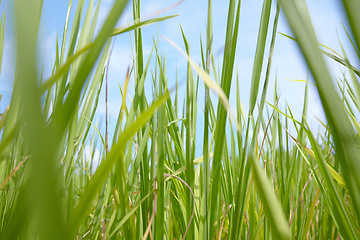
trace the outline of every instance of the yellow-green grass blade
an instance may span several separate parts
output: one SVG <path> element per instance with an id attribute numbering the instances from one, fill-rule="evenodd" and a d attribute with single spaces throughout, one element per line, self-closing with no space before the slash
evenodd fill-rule
<path id="1" fill-rule="evenodd" d="M 70 37 L 68 44 L 68 50 L 67 57 L 73 56 L 75 47 L 78 38 L 81 18 L 82 18 L 82 13 L 85 8 L 84 6 L 85 2 L 84 0 L 78 0 L 77 5 L 74 17 L 71 28 L 71 32 Z M 62 79 L 58 82 L 57 81 L 57 86 L 55 98 L 55 109 L 60 108 L 60 106 L 62 106 L 67 89 L 66 85 L 68 76 L 65 74 Z M 67 17 L 65 24 L 64 31 L 67 30 L 66 31 L 63 36 L 61 64 L 64 60 L 65 48 L 67 43 L 65 34 L 67 35 L 68 25 L 70 15 L 70 11 L 72 6 L 72 0 L 69 3 Z M 68 73 L 68 71 L 65 72 Z"/>
<path id="2" fill-rule="evenodd" d="M 215 140 L 214 147 L 214 155 L 212 164 L 211 177 L 213 179 L 213 183 L 210 187 L 209 209 L 213 209 L 209 215 L 209 229 L 210 227 L 209 239 L 216 235 L 216 227 L 214 230 L 214 225 L 218 218 L 219 213 L 217 209 L 218 204 L 221 200 L 221 193 L 219 189 L 219 184 L 221 177 L 221 173 L 222 167 L 221 160 L 223 153 L 226 121 L 227 117 L 227 112 L 224 106 L 219 102 L 218 106 L 216 124 L 214 139 Z M 229 4 L 228 16 L 227 23 L 225 45 L 221 79 L 221 87 L 227 99 L 229 97 L 232 77 L 238 30 L 240 14 L 240 7 L 241 1 L 239 1 L 237 5 L 235 0 L 231 0 Z M 240 129 L 240 128 L 237 124 L 237 128 Z"/>
<path id="3" fill-rule="evenodd" d="M 344 55 L 345 56 L 344 61 L 345 59 L 345 64 L 349 71 L 353 86 L 354 90 L 351 87 L 346 78 L 344 79 L 347 84 L 349 91 L 353 94 L 349 95 L 352 97 L 354 103 L 357 107 L 360 112 L 360 84 L 355 75 L 356 74 L 356 70 L 354 70 L 354 68 L 350 63 L 348 59 L 342 44 L 340 44 Z M 360 78 L 360 73 L 358 74 L 357 74 Z"/>
<path id="4" fill-rule="evenodd" d="M 250 102 L 249 115 L 252 115 L 257 97 L 259 87 L 261 71 L 263 62 L 263 58 L 268 28 L 269 17 L 270 17 L 271 4 L 272 0 L 268 1 L 264 1 L 260 23 L 258 39 L 256 50 L 252 75 L 251 89 L 250 96 Z M 235 207 L 234 219 L 232 224 L 233 228 L 231 229 L 232 239 L 239 235 L 238 232 L 242 229 L 237 227 L 243 216 L 241 213 L 243 210 L 245 198 L 243 194 L 240 199 L 241 193 L 246 192 L 246 186 L 245 186 L 239 182 L 245 181 L 247 180 L 243 179 L 245 166 L 245 151 L 242 151 L 240 161 L 241 162 L 240 169 L 240 176 L 239 181 L 236 188 L 236 197 L 237 203 Z M 278 11 L 274 20 L 273 34 L 271 42 L 269 59 L 265 82 L 264 81 L 264 85 L 260 108 L 260 117 L 262 110 L 266 95 L 268 81 L 270 73 L 272 58 L 272 52 L 274 47 L 278 17 Z M 250 116 L 249 116 L 246 133 L 244 149 L 246 149 L 248 144 Z M 254 136 L 257 136 L 259 122 L 255 126 L 253 133 Z M 253 145 L 256 138 L 253 138 Z"/>
<path id="5" fill-rule="evenodd" d="M 252 76 L 250 95 L 250 99 L 249 114 L 252 115 L 255 105 L 258 93 L 260 81 L 261 72 L 262 68 L 266 41 L 269 21 L 270 17 L 271 6 L 272 0 L 264 0 L 259 29 L 259 31 L 257 43 L 253 69 Z"/>
<path id="6" fill-rule="evenodd" d="M 193 124 L 192 119 L 194 119 L 193 109 L 194 107 L 194 103 L 192 100 L 194 92 L 193 87 L 193 80 L 191 64 L 188 60 L 187 69 L 187 79 L 186 102 L 186 122 L 185 126 L 186 132 L 186 172 L 185 170 L 186 180 L 187 184 L 189 185 L 191 189 L 194 189 L 194 175 L 193 152 Z M 186 196 L 186 203 L 187 209 L 191 209 L 193 205 L 193 197 L 188 190 Z M 185 47 L 187 56 L 190 56 L 190 52 L 188 43 L 182 28 L 180 26 Z M 192 220 L 187 236 L 190 238 L 194 238 L 194 223 Z M 187 210 L 187 222 L 189 222 L 192 217 L 192 212 Z"/>
<path id="7" fill-rule="evenodd" d="M 209 223 L 209 216 L 208 212 L 209 206 L 209 201 L 210 185 L 209 187 L 210 179 L 210 168 L 209 131 L 209 108 L 210 103 L 209 88 L 205 85 L 205 89 L 204 124 L 203 149 L 203 157 L 204 161 L 202 173 L 203 176 L 202 181 L 203 192 L 202 195 L 202 201 L 203 207 L 201 208 L 202 218 L 200 229 L 200 233 L 199 237 L 204 239 L 208 239 L 210 230 Z M 206 55 L 204 67 L 206 72 L 210 75 L 210 64 L 212 52 L 213 33 L 212 18 L 212 0 L 209 0 L 208 3 L 207 30 L 207 34 Z"/>
<path id="8" fill-rule="evenodd" d="M 359 235 L 357 232 L 355 224 L 350 215 L 341 197 L 339 192 L 334 183 L 332 178 L 330 176 L 329 171 L 325 164 L 323 155 L 318 145 L 311 132 L 307 130 L 305 130 L 313 149 L 320 171 L 325 183 L 326 188 L 327 187 L 332 210 L 334 219 L 339 229 L 341 236 L 346 239 L 359 239 Z"/>
<path id="9" fill-rule="evenodd" d="M 164 137 L 167 136 L 165 125 L 166 121 L 165 108 L 160 106 L 157 113 L 157 130 L 158 134 L 157 139 L 157 167 L 156 171 L 157 181 L 157 204 L 156 208 L 157 214 L 155 220 L 155 238 L 159 239 L 163 238 L 164 234 L 164 220 L 165 192 L 164 176 L 165 170 L 165 154 L 164 141 Z M 159 95 L 162 95 L 164 91 L 165 75 L 161 61 L 159 61 L 160 74 L 159 78 L 158 87 Z"/>
<path id="10" fill-rule="evenodd" d="M 260 72 L 255 74 L 255 68 L 261 68 L 257 70 L 260 71 L 262 67 L 262 60 L 256 58 L 264 54 L 264 46 L 267 34 L 267 27 L 269 19 L 269 14 L 271 3 L 267 2 L 268 3 L 264 2 L 263 10 L 259 33 L 258 43 L 254 67 L 253 75 L 252 88 L 256 89 L 256 98 L 260 79 Z M 275 15 L 273 27 L 272 36 L 270 47 L 270 52 L 266 72 L 264 85 L 262 91 L 262 95 L 260 103 L 259 112 L 259 116 L 253 131 L 253 136 L 251 145 L 254 145 L 257 140 L 257 136 L 260 129 L 260 122 L 262 119 L 262 115 L 263 109 L 265 102 L 267 90 L 270 74 L 272 59 L 275 43 L 277 27 L 280 12 L 280 8 L 278 7 Z M 246 192 L 247 186 L 239 183 L 243 181 L 242 174 L 244 166 L 245 158 L 245 151 L 241 150 L 242 135 L 238 135 L 239 143 L 239 153 L 243 152 L 242 156 L 243 156 L 242 164 L 240 167 L 240 172 L 241 170 L 239 181 L 236 190 L 236 205 L 239 206 L 235 208 L 235 216 L 233 222 L 234 229 L 237 229 L 238 222 L 241 222 L 243 215 L 240 213 L 243 212 L 245 198 L 245 194 L 240 197 L 242 193 Z M 238 109 L 242 110 L 240 100 L 238 100 Z M 244 149 L 246 149 L 248 132 L 247 130 L 245 144 Z M 241 228 L 233 232 L 233 238 L 237 235 L 236 231 L 240 231 Z M 266 24 L 266 30 L 265 28 L 262 24 Z M 238 119 L 241 119 L 241 116 L 239 115 Z M 249 129 L 249 126 L 246 128 Z"/>
<path id="11" fill-rule="evenodd" d="M 75 53 L 77 51 L 92 41 L 93 36 L 90 35 L 90 30 L 92 22 L 92 20 L 96 20 L 94 16 L 94 19 L 93 16 L 94 0 L 90 0 L 87 6 L 85 17 L 82 23 L 82 26 L 80 30 L 75 49 Z M 73 75 L 77 69 L 80 63 L 82 58 L 84 58 L 84 56 L 82 56 L 74 63 L 74 67 L 70 70 L 70 75 Z M 72 86 L 74 79 L 70 78 L 69 81 L 69 85 Z"/>
<path id="12" fill-rule="evenodd" d="M 310 229 L 310 225 L 313 220 L 314 215 L 315 211 L 316 204 L 318 200 L 320 192 L 320 189 L 318 189 L 309 210 L 309 216 L 308 216 L 304 227 L 302 231 L 299 239 L 305 239 L 307 234 Z"/>
<path id="13" fill-rule="evenodd" d="M 2 114 L 1 112 L 0 127 L 0 131 L 2 130 L 6 122 L 7 115 L 9 110 L 9 105 Z"/>
<path id="14" fill-rule="evenodd" d="M 142 32 L 141 28 L 138 28 L 134 31 L 135 35 L 135 63 L 136 67 L 135 82 L 136 83 L 140 81 L 143 74 L 144 69 L 143 64 L 143 57 Z M 149 173 L 149 161 L 147 153 L 147 141 L 143 143 L 144 148 L 141 160 L 140 171 L 141 197 L 145 197 L 150 190 Z M 143 232 L 144 232 L 147 227 L 148 223 L 149 202 L 147 199 L 141 207 Z M 133 12 L 134 22 L 139 23 L 140 21 L 140 0 L 135 0 L 137 1 L 133 1 Z M 146 107 L 146 99 L 145 94 L 140 94 L 140 111 L 144 111 Z M 138 134 L 138 141 L 142 143 L 142 139 L 146 133 L 145 126 Z M 151 22 L 143 23 L 143 26 L 156 22 L 157 21 Z M 136 234 L 143 235 L 139 228 Z M 145 138 L 148 139 L 148 136 Z"/>
<path id="15" fill-rule="evenodd" d="M 356 75 L 360 76 L 360 70 L 358 69 L 354 66 L 349 63 L 347 63 L 347 59 L 343 57 L 342 57 L 338 54 L 336 54 L 336 55 L 323 50 L 321 50 L 322 53 L 335 61 L 343 65 L 343 66 L 347 66 L 353 70 Z M 294 41 L 297 41 L 296 38 L 295 38 L 283 33 L 279 33 L 282 35 Z M 321 44 L 319 44 L 323 47 L 328 49 L 332 52 L 333 52 L 337 53 L 332 49 L 331 49 L 328 47 Z"/>
<path id="16" fill-rule="evenodd" d="M 81 0 L 77 2 L 77 5 L 74 18 L 73 20 L 73 24 L 71 30 L 70 41 L 68 51 L 68 56 L 73 55 L 74 50 L 75 48 L 76 42 L 78 38 L 78 34 L 83 11 L 86 8 L 84 7 L 85 1 L 83 0 Z M 68 12 L 72 4 L 72 0 L 69 3 Z"/>
<path id="17" fill-rule="evenodd" d="M 360 19 L 357 10 L 360 9 L 360 1 L 344 0 L 342 1 L 346 12 L 346 16 L 348 20 L 351 27 L 351 30 L 353 34 L 355 42 L 357 46 L 357 50 L 359 51 L 360 43 L 360 25 L 358 24 Z"/>
<path id="18" fill-rule="evenodd" d="M 176 176 L 180 174 L 186 170 L 186 166 L 181 167 L 175 171 L 172 171 L 170 167 L 168 166 L 165 167 L 170 171 L 172 176 Z M 201 156 L 201 157 L 194 159 L 193 162 L 194 165 L 197 165 L 204 162 L 204 156 Z M 209 153 L 209 156 L 210 158 L 214 155 L 211 153 Z"/>
<path id="19" fill-rule="evenodd" d="M 345 32 L 352 46 L 358 57 L 359 58 L 360 58 L 360 54 L 359 50 L 355 45 L 355 44 L 352 38 L 349 34 L 345 26 L 343 25 L 345 24 L 342 24 Z"/>
<path id="20" fill-rule="evenodd" d="M 133 30 L 139 29 L 145 26 L 163 21 L 169 19 L 179 16 L 177 15 L 171 15 L 169 16 L 161 17 L 149 19 L 148 20 L 140 21 L 139 18 L 136 19 L 133 25 L 129 26 L 125 26 L 118 28 L 116 28 L 112 31 L 111 36 L 113 36 L 128 32 L 132 31 Z"/>
<path id="21" fill-rule="evenodd" d="M 91 116 L 94 116 L 94 112 L 97 107 L 97 101 L 94 101 L 98 96 L 100 92 L 104 76 L 104 71 L 106 63 L 108 59 L 109 54 L 109 50 L 111 42 L 108 41 L 105 47 L 102 55 L 96 68 L 95 73 L 92 79 L 89 90 L 84 93 L 82 97 L 81 101 L 79 105 L 83 106 L 75 111 L 77 112 L 70 124 L 69 132 L 67 142 L 67 149 L 66 154 L 64 160 L 64 165 L 65 171 L 69 170 L 72 171 L 70 167 L 72 164 L 71 160 L 79 147 L 80 143 L 84 144 L 87 138 L 88 134 L 88 130 L 86 130 L 86 126 L 89 130 L 89 125 L 93 120 Z M 72 175 L 67 171 L 69 178 L 65 180 L 69 180 Z M 81 137 L 83 139 L 81 142 Z"/>
<path id="22" fill-rule="evenodd" d="M 129 181 L 128 185 L 132 187 L 135 183 L 137 179 L 135 178 L 139 177 L 137 175 L 141 161 L 141 155 L 145 153 L 147 154 L 147 152 L 145 152 L 145 149 L 147 145 L 148 139 L 149 141 L 150 127 L 152 125 L 147 125 L 144 132 L 140 143 L 139 144 L 139 148 L 133 164 L 132 163 L 132 167 L 129 173 Z"/>
<path id="23" fill-rule="evenodd" d="M 0 76 L 1 74 L 2 63 L 3 55 L 4 46 L 5 36 L 5 32 L 6 16 L 6 12 L 5 10 L 5 14 L 1 13 L 0 26 Z"/>
<path id="24" fill-rule="evenodd" d="M 65 55 L 66 41 L 68 30 L 69 24 L 70 12 L 72 5 L 72 0 L 70 0 L 69 3 L 67 10 L 67 13 L 64 26 L 62 41 L 61 43 L 60 58 L 59 64 L 61 65 L 63 64 Z"/>
<path id="25" fill-rule="evenodd" d="M 169 128 L 169 133 L 174 140 L 176 154 L 179 156 L 180 164 L 185 164 L 185 152 L 183 144 L 183 138 L 181 133 L 179 130 L 177 125 L 171 124 Z M 170 97 L 167 101 L 167 102 L 166 106 L 168 110 L 168 121 L 171 122 L 176 120 L 177 118 L 175 114 L 175 111 L 171 100 Z M 157 54 L 157 65 L 159 69 L 160 73 L 159 72 L 161 78 L 165 79 L 166 77 L 162 66 L 161 65 L 161 61 L 158 52 L 157 46 L 154 40 L 154 44 Z M 165 88 L 165 83 L 163 83 L 163 84 Z M 185 110 L 183 110 L 183 113 L 185 113 Z M 185 109 L 185 103 L 183 106 L 184 106 Z"/>
<path id="26" fill-rule="evenodd" d="M 268 180 L 264 174 L 264 172 L 261 167 L 259 162 L 252 152 L 249 157 L 249 162 L 251 163 L 257 189 L 263 204 L 264 204 L 264 209 L 266 213 L 266 216 L 270 224 L 273 235 L 275 239 L 291 239 L 292 237 L 290 230 L 280 203 L 275 194 L 271 185 Z"/>
<path id="27" fill-rule="evenodd" d="M 263 110 L 263 108 L 265 104 L 265 102 L 270 75 L 271 68 L 274 49 L 275 47 L 275 43 L 277 31 L 278 22 L 280 13 L 280 7 L 278 4 L 274 20 L 272 35 L 270 46 L 270 51 L 268 61 L 265 78 L 264 85 L 262 90 L 262 94 L 260 102 L 259 114 L 261 117 Z M 264 37 L 266 40 L 266 31 L 265 33 L 261 33 L 261 29 L 265 27 L 260 26 L 260 30 L 258 41 L 258 45 L 260 44 L 259 41 L 264 41 Z M 254 73 L 253 71 L 253 78 L 255 79 L 260 78 L 260 73 Z M 252 87 L 254 86 L 254 89 L 258 88 L 259 83 L 253 83 L 252 81 Z M 259 63 L 258 67 L 260 68 L 259 70 L 261 73 L 261 64 Z M 258 53 L 258 48 L 256 54 L 262 55 L 265 53 Z M 265 34 L 265 38 L 263 35 L 261 39 L 260 37 L 261 34 Z M 255 59 L 254 62 L 258 61 L 260 60 Z M 269 9 L 264 10 L 269 12 Z M 264 21 L 268 21 L 269 19 L 265 20 L 261 20 Z M 254 69 L 255 67 L 255 62 L 254 64 Z M 256 81 L 254 82 L 258 81 L 260 80 L 254 80 Z M 262 51 L 264 52 L 264 48 Z M 254 95 L 256 94 L 254 91 Z M 265 31 L 265 29 L 262 30 Z M 259 74 L 259 76 L 256 75 Z"/>
<path id="28" fill-rule="evenodd" d="M 31 232 L 27 231 L 29 225 L 34 226 L 38 239 L 46 239 L 50 238 L 59 239 L 63 239 L 64 221 L 62 217 L 62 207 L 59 195 L 61 187 L 61 180 L 56 176 L 58 165 L 55 161 L 58 147 L 58 141 L 46 127 L 45 118 L 42 112 L 40 101 L 40 95 L 37 87 L 36 58 L 36 48 L 37 36 L 42 9 L 43 1 L 14 1 L 15 29 L 17 42 L 18 75 L 14 85 L 18 90 L 21 96 L 20 102 L 21 124 L 23 128 L 24 137 L 24 141 L 32 157 L 27 174 L 27 184 L 20 189 L 19 199 L 14 207 L 12 215 L 9 221 L 3 238 L 16 238 L 21 234 L 26 237 Z M 21 211 L 29 207 L 29 210 Z M 37 136 L 36 140 L 33 136 Z"/>
<path id="29" fill-rule="evenodd" d="M 141 205 L 144 201 L 148 199 L 154 191 L 155 190 L 152 190 L 143 198 L 137 203 L 137 205 L 132 208 L 121 220 L 117 225 L 113 231 L 109 236 L 109 238 L 110 238 L 116 234 L 116 233 L 124 224 L 135 212 Z"/>
<path id="30" fill-rule="evenodd" d="M 182 51 L 179 46 L 177 46 L 174 42 L 169 39 L 165 37 L 163 38 L 166 40 L 178 50 L 189 62 L 194 69 L 199 75 L 205 84 L 218 95 L 220 102 L 219 100 L 219 105 L 223 107 L 225 111 L 229 113 L 231 119 L 234 123 L 237 129 L 240 130 L 240 126 L 237 121 L 235 115 L 234 115 L 229 102 L 228 97 L 224 91 L 221 86 L 219 86 L 216 82 L 212 80 L 208 73 L 207 73 L 203 70 L 197 65 L 195 63 L 190 57 L 190 56 Z"/>
<path id="31" fill-rule="evenodd" d="M 326 164 L 330 173 L 336 181 L 346 189 L 346 186 L 345 181 L 341 175 L 330 165 L 327 162 Z M 294 142 L 300 146 L 302 146 L 310 156 L 314 159 L 316 159 L 314 152 L 309 148 L 304 145 L 299 141 L 291 135 L 287 128 L 283 126 L 283 127 L 287 133 L 292 139 Z M 290 119 L 294 122 L 294 125 L 296 123 L 300 125 L 301 129 L 304 129 L 304 125 L 293 118 L 292 115 L 290 116 L 284 113 L 272 105 L 268 103 L 275 110 L 286 117 Z M 310 162 L 307 162 L 308 165 L 311 165 Z"/>
<path id="32" fill-rule="evenodd" d="M 209 184 L 210 180 L 210 172 L 209 139 L 209 106 L 210 102 L 209 89 L 205 83 L 205 94 L 204 125 L 203 148 L 203 152 L 204 162 L 202 172 L 202 184 L 203 190 L 201 203 L 204 205 L 201 208 L 201 216 L 202 214 L 199 237 L 205 239 L 209 238 L 209 230 L 210 232 L 209 223 L 209 215 L 207 210 L 209 209 L 209 196 L 210 188 Z M 212 20 L 212 1 L 210 0 L 208 2 L 207 34 L 206 59 L 205 58 L 206 64 L 204 65 L 206 73 L 210 74 L 210 65 L 212 50 L 213 31 Z"/>
<path id="33" fill-rule="evenodd" d="M 142 95 L 143 97 L 144 85 L 147 72 L 150 62 L 152 54 L 153 48 L 152 51 L 151 50 L 150 55 L 144 70 L 143 71 L 141 78 L 138 81 L 136 86 L 135 95 L 132 101 L 132 104 L 127 116 L 126 121 L 125 127 L 123 128 L 127 128 L 132 122 L 135 118 L 136 114 L 136 110 L 137 110 L 140 104 L 141 98 Z"/>
<path id="34" fill-rule="evenodd" d="M 138 132 L 137 137 L 137 141 L 145 147 L 145 151 L 138 152 L 135 161 L 138 159 L 141 159 L 140 169 L 140 180 L 141 196 L 143 197 L 148 194 L 150 184 L 149 183 L 149 163 L 147 155 L 147 141 L 145 142 L 142 141 L 143 136 L 145 133 L 145 127 Z M 134 31 L 134 36 L 135 54 L 134 58 L 135 72 L 134 78 L 136 84 L 140 81 L 143 74 L 143 57 L 142 30 L 139 28 Z M 137 231 L 136 235 L 142 235 L 147 227 L 148 223 L 148 209 L 149 205 L 148 201 L 145 201 L 141 208 L 143 232 L 139 229 L 140 223 L 138 225 Z M 133 7 L 133 14 L 134 22 L 136 19 L 140 19 L 140 0 L 134 0 L 132 5 Z M 146 101 L 145 94 L 140 94 L 139 111 L 144 111 L 146 105 Z M 140 209 L 137 214 L 140 215 Z M 138 165 L 135 169 L 138 170 Z"/>

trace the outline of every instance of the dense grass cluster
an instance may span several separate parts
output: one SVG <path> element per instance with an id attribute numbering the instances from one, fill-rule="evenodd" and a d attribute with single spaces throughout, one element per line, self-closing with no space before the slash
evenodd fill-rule
<path id="1" fill-rule="evenodd" d="M 360 123 L 358 119 L 360 108 L 359 70 L 347 58 L 345 54 L 324 53 L 347 68 L 349 79 L 344 75 L 335 86 L 325 63 L 323 54 L 319 47 L 304 0 L 264 0 L 252 73 L 249 113 L 241 111 L 239 79 L 234 75 L 236 46 L 239 26 L 241 1 L 230 0 L 223 56 L 220 66 L 214 62 L 212 43 L 212 0 L 208 1 L 207 35 L 200 52 L 201 62 L 194 62 L 189 56 L 190 51 L 186 36 L 183 31 L 184 49 L 169 41 L 188 61 L 185 93 L 169 87 L 165 56 L 158 51 L 158 43 L 155 39 L 150 58 L 144 59 L 141 28 L 146 25 L 167 20 L 170 16 L 140 20 L 140 0 L 132 0 L 134 23 L 122 28 L 114 28 L 128 1 L 117 0 L 97 35 L 95 31 L 101 2 L 79 0 L 75 7 L 70 0 L 62 38 L 57 44 L 56 57 L 51 76 L 44 80 L 36 63 L 36 50 L 43 0 L 13 0 L 16 40 L 16 71 L 10 106 L 1 114 L 0 171 L 0 239 L 251 239 L 360 239 L 360 137 Z M 307 125 L 307 87 L 305 93 L 302 119 L 295 119 L 290 108 L 278 109 L 278 92 L 273 101 L 266 102 L 266 98 L 280 9 L 284 11 L 294 35 L 292 39 L 297 42 L 312 74 L 326 117 L 321 133 L 313 133 Z M 129 32 L 133 35 L 134 58 L 124 84 L 121 88 L 122 102 L 115 129 L 108 129 L 107 120 L 105 131 L 98 130 L 95 117 L 101 89 L 106 87 L 106 75 L 113 36 Z M 359 61 L 360 33 L 360 1 L 342 0 L 349 23 L 347 32 Z M 202 145 L 196 145 L 198 101 L 204 103 Z M 230 108 L 229 97 L 232 81 L 236 81 L 237 112 Z M 87 145 L 101 152 L 99 167 L 93 165 L 94 155 L 84 154 Z M 147 99 L 144 93 L 144 79 L 153 81 L 153 99 Z M 3 51 L 6 15 L 2 15 L 0 26 L 0 56 Z M 126 104 L 129 80 L 136 82 L 135 93 L 130 104 Z M 219 101 L 215 107 L 209 94 L 210 90 L 216 92 Z M 205 99 L 198 99 L 199 85 L 205 85 Z M 264 85 L 260 88 L 261 71 L 265 68 Z M 73 25 L 69 26 L 70 11 L 75 11 Z M 202 156 L 195 159 L 195 149 L 202 149 Z M 273 24 L 269 22 L 272 9 L 276 11 Z M 185 95 L 184 105 L 178 102 L 178 95 Z M 266 43 L 271 53 L 265 55 Z M 263 138 L 258 138 L 260 131 L 264 132 Z M 278 4 L 278 8 L 271 8 L 272 4 Z"/>

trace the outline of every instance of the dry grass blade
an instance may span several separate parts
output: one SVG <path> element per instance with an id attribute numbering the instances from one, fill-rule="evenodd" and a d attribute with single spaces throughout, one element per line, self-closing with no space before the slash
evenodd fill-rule
<path id="1" fill-rule="evenodd" d="M 0 185 L 0 188 L 2 188 L 12 177 L 20 168 L 26 161 L 26 160 L 30 158 L 30 156 L 26 156 L 26 157 L 19 162 L 19 163 L 11 172 Z"/>

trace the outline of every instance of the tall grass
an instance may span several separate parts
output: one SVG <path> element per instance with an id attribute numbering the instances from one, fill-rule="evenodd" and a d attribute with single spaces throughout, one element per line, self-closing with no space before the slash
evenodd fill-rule
<path id="1" fill-rule="evenodd" d="M 304 1 L 286 0 L 264 0 L 252 73 L 249 112 L 245 115 L 240 99 L 240 86 L 238 76 L 233 76 L 241 10 L 241 1 L 230 0 L 223 57 L 220 67 L 215 63 L 213 50 L 212 1 L 208 1 L 206 40 L 201 42 L 200 63 L 193 62 L 186 32 L 181 28 L 184 46 L 178 46 L 166 38 L 187 60 L 186 91 L 181 92 L 176 81 L 168 78 L 166 56 L 159 52 L 159 41 L 155 37 L 150 56 L 145 58 L 141 28 L 176 16 L 141 19 L 140 0 L 132 1 L 134 23 L 126 27 L 114 28 L 128 1 L 115 1 L 104 23 L 95 35 L 101 2 L 78 0 L 76 6 L 70 1 L 61 40 L 57 39 L 56 57 L 50 78 L 44 79 L 36 60 L 36 50 L 43 0 L 15 0 L 13 4 L 16 36 L 16 71 L 10 106 L 1 114 L 0 127 L 2 132 L 0 146 L 0 239 L 254 239 L 359 239 L 360 199 L 359 123 L 360 97 L 359 70 L 347 58 L 344 50 L 343 56 L 327 52 L 325 54 L 347 68 L 351 80 L 345 75 L 335 84 L 324 60 Z M 276 89 L 273 101 L 266 101 L 276 37 L 280 8 L 284 11 L 294 35 L 291 39 L 297 42 L 312 74 L 326 117 L 322 133 L 312 132 L 307 123 L 308 91 L 306 86 L 302 118 L 295 119 L 290 108 L 278 108 L 279 94 Z M 109 128 L 106 111 L 105 132 L 97 122 L 96 115 L 101 89 L 107 88 L 107 70 L 113 36 L 130 32 L 133 37 L 133 64 L 128 70 L 124 85 L 120 87 L 122 101 L 115 128 Z M 356 11 L 360 7 L 357 1 L 344 0 L 343 4 L 350 26 L 345 30 L 360 61 L 360 20 Z M 5 17 L 2 16 L 0 26 L 0 56 L 4 50 Z M 229 97 L 232 86 L 236 86 L 236 113 L 230 108 Z M 95 151 L 85 154 L 88 145 L 100 152 L 100 166 L 93 164 Z M 131 104 L 127 104 L 128 82 L 134 80 L 135 92 L 131 97 Z M 147 98 L 145 94 L 145 81 L 152 81 L 153 98 Z M 196 136 L 199 116 L 203 118 L 203 135 Z M 210 90 L 215 92 L 220 100 L 215 105 L 209 94 Z M 260 87 L 262 69 L 266 69 L 263 88 Z M 195 149 L 202 149 L 202 157 L 195 158 Z M 73 22 L 69 25 L 70 11 L 75 11 Z M 204 90 L 204 99 L 198 98 L 200 89 Z M 183 106 L 178 100 L 179 96 L 185 96 Z M 274 21 L 270 22 L 272 11 L 276 11 Z M 198 146 L 196 138 L 202 138 L 202 145 Z M 203 113 L 199 115 L 200 104 L 204 105 Z M 264 132 L 263 138 L 258 137 L 260 131 Z M 266 55 L 267 44 L 271 47 Z"/>

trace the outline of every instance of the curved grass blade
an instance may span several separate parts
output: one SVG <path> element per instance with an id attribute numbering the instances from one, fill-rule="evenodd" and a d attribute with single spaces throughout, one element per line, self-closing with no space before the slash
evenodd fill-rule
<path id="1" fill-rule="evenodd" d="M 114 36 L 131 31 L 137 29 L 142 28 L 142 27 L 156 23 L 169 19 L 179 16 L 180 15 L 172 15 L 163 17 L 148 19 L 149 20 L 140 21 L 139 19 L 135 20 L 134 24 L 130 26 L 117 28 L 112 31 L 111 36 Z"/>
<path id="2" fill-rule="evenodd" d="M 270 13 L 272 0 L 265 0 L 263 4 L 263 6 L 261 18 L 260 22 L 258 39 L 257 43 L 253 69 L 252 76 L 250 96 L 250 101 L 249 114 L 252 115 L 255 105 L 258 93 L 259 86 L 260 82 L 260 78 L 264 56 L 265 46 L 268 28 L 269 21 L 270 17 Z"/>
<path id="3" fill-rule="evenodd" d="M 150 192 L 143 198 L 137 203 L 137 205 L 132 208 L 121 220 L 117 225 L 109 236 L 109 239 L 111 239 L 116 233 L 124 224 L 135 212 L 141 205 L 144 201 L 148 199 L 151 194 L 155 192 L 155 190 L 153 190 Z"/>
<path id="4" fill-rule="evenodd" d="M 5 31 L 6 15 L 6 10 L 4 16 L 3 13 L 1 14 L 0 25 L 0 76 L 1 74 L 2 63 L 3 55 L 4 44 L 5 36 Z"/>
<path id="5" fill-rule="evenodd" d="M 343 65 L 344 66 L 346 66 L 354 71 L 354 73 L 360 77 L 360 70 L 358 69 L 354 66 L 349 63 L 348 63 L 346 58 L 342 57 L 338 54 L 332 54 L 323 50 L 321 50 L 322 53 L 335 61 Z M 294 41 L 297 41 L 296 38 L 295 38 L 283 33 L 279 33 L 282 35 Z M 326 48 L 330 50 L 331 52 L 335 52 L 336 53 L 335 51 L 321 44 L 320 44 L 321 46 Z"/>
<path id="6" fill-rule="evenodd" d="M 275 194 L 270 183 L 264 174 L 264 172 L 261 168 L 259 161 L 258 162 L 253 152 L 249 157 L 249 162 L 251 163 L 256 185 L 266 213 L 267 213 L 268 222 L 269 222 L 275 239 L 292 239 L 291 233 L 280 203 Z"/>

